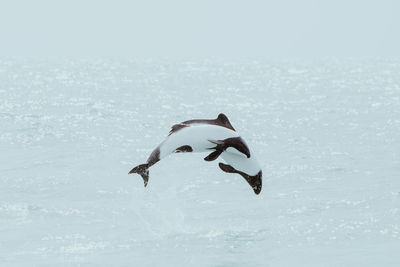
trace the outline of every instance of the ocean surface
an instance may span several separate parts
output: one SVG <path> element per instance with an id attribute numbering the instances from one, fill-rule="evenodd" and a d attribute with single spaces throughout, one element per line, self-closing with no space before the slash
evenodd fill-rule
<path id="1" fill-rule="evenodd" d="M 99 60 L 46 60 L 0 59 L 0 266 L 291 266 L 400 266 L 400 61 L 384 59 L 264 60 Z M 144 162 L 153 149 L 165 138 L 174 123 L 196 118 L 216 118 L 221 111 L 227 115 L 232 124 L 248 143 L 263 168 L 263 190 L 257 196 L 241 176 L 222 172 L 216 164 L 220 161 L 204 162 L 205 154 L 183 153 L 168 157 L 151 168 L 149 184 L 144 188 L 141 176 L 127 174 L 132 167 Z"/>

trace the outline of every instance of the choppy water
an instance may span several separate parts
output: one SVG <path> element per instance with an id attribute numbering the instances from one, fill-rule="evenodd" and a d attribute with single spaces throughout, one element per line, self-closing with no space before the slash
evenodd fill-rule
<path id="1" fill-rule="evenodd" d="M 400 235 L 400 61 L 386 60 L 256 61 L 165 61 L 69 60 L 50 61 L 1 59 L 0 65 L 0 266 L 332 266 L 400 266 Z M 162 161 L 152 168 L 149 185 L 145 189 L 139 175 L 126 175 L 132 167 L 145 161 L 149 153 L 167 134 L 172 123 L 194 118 L 215 118 L 220 111 L 227 114 L 233 125 L 247 141 L 262 165 L 264 174 L 263 191 L 257 197 L 241 176 L 222 173 L 215 162 L 204 162 L 202 154 L 177 154 Z"/>

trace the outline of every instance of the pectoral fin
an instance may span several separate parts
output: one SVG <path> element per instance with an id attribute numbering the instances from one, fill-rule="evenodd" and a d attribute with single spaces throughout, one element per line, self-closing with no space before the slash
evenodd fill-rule
<path id="1" fill-rule="evenodd" d="M 222 140 L 207 140 L 210 142 L 217 145 L 212 149 L 214 149 L 222 151 L 224 151 L 228 148 L 231 147 L 235 148 L 239 153 L 241 153 L 248 158 L 250 158 L 250 153 L 249 149 L 242 138 L 240 137 L 232 137 Z"/>
<path id="2" fill-rule="evenodd" d="M 193 151 L 192 147 L 188 145 L 183 145 L 185 146 L 181 146 L 176 149 L 175 148 L 175 153 L 188 152 L 193 152 Z"/>
<path id="3" fill-rule="evenodd" d="M 224 171 L 224 172 L 231 173 L 236 173 L 236 170 L 231 166 L 220 162 L 219 165 L 220 169 Z"/>
<path id="4" fill-rule="evenodd" d="M 224 141 L 222 140 L 211 140 L 209 139 L 208 141 L 214 144 L 219 145 L 223 145 L 224 143 Z"/>
<path id="5" fill-rule="evenodd" d="M 261 191 L 262 187 L 262 173 L 261 169 L 256 175 L 251 176 L 241 171 L 239 171 L 234 168 L 230 165 L 225 164 L 223 163 L 219 163 L 219 167 L 225 172 L 230 173 L 236 173 L 242 176 L 248 183 L 252 188 L 254 192 L 254 193 L 258 195 Z"/>
<path id="6" fill-rule="evenodd" d="M 216 159 L 221 155 L 222 151 L 217 150 L 211 153 L 206 157 L 203 159 L 206 161 L 212 161 Z"/>

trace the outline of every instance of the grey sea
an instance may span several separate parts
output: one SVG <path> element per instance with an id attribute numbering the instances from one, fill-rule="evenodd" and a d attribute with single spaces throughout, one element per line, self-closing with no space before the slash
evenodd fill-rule
<path id="1" fill-rule="evenodd" d="M 44 60 L 0 59 L 0 266 L 400 266 L 400 61 L 380 59 L 268 60 L 264 59 L 221 60 L 125 60 L 121 59 L 75 60 Z M 151 168 L 149 184 L 145 189 L 141 177 L 127 174 L 131 168 L 145 161 L 150 153 L 166 136 L 174 123 L 195 118 L 216 118 L 221 111 L 226 114 L 237 131 L 244 137 L 263 168 L 263 190 L 257 196 L 241 176 L 221 172 L 216 162 L 204 162 L 204 154 L 182 153 L 166 158 Z"/>

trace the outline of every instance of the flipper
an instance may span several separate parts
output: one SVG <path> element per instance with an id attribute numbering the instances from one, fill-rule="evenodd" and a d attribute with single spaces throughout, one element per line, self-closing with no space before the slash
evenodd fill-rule
<path id="1" fill-rule="evenodd" d="M 203 159 L 206 161 L 212 161 L 216 159 L 220 156 L 223 151 L 217 150 L 211 153 L 206 157 Z"/>
<path id="2" fill-rule="evenodd" d="M 217 145 L 214 147 L 209 149 L 214 149 L 217 151 L 221 151 L 221 153 L 225 151 L 227 148 L 232 147 L 242 153 L 248 158 L 250 158 L 250 153 L 249 149 L 241 137 L 231 137 L 233 138 L 229 138 L 222 140 L 207 140 L 210 142 Z"/>
<path id="3" fill-rule="evenodd" d="M 214 140 L 208 139 L 208 141 L 214 144 L 219 145 L 221 146 L 225 144 L 225 140 L 227 139 L 223 140 Z"/>
<path id="4" fill-rule="evenodd" d="M 175 153 L 186 152 L 193 152 L 193 151 L 192 147 L 188 145 L 183 145 L 185 146 L 177 147 L 179 148 L 175 149 Z"/>
<path id="5" fill-rule="evenodd" d="M 255 193 L 255 194 L 259 194 L 261 192 L 262 186 L 262 171 L 260 170 L 256 175 L 252 176 L 249 175 L 241 171 L 235 169 L 230 165 L 219 162 L 219 166 L 224 172 L 231 173 L 236 173 L 241 175 L 249 184 L 252 188 Z"/>
<path id="6" fill-rule="evenodd" d="M 230 165 L 222 163 L 219 163 L 219 167 L 225 172 L 230 173 L 236 173 L 236 170 Z"/>
<path id="7" fill-rule="evenodd" d="M 133 168 L 128 174 L 135 173 L 137 173 L 142 176 L 142 177 L 144 181 L 144 187 L 146 187 L 149 179 L 149 164 L 147 163 L 143 164 L 141 164 Z"/>
<path id="8" fill-rule="evenodd" d="M 207 149 L 215 149 L 215 151 L 214 151 L 208 155 L 208 156 L 203 159 L 206 161 L 212 161 L 216 159 L 223 153 L 225 149 L 224 146 L 224 142 L 220 140 L 207 140 L 210 142 L 217 145 L 215 147 L 209 148 Z"/>

